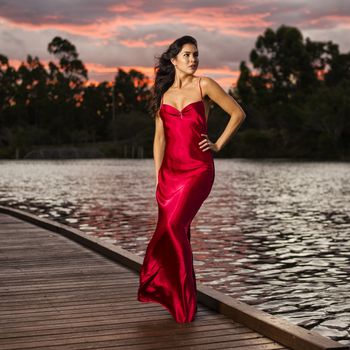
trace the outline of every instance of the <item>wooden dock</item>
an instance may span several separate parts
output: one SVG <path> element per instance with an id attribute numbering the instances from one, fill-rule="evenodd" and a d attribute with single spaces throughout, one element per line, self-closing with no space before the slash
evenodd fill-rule
<path id="1" fill-rule="evenodd" d="M 198 283 L 198 309 L 195 321 L 187 324 L 177 324 L 166 309 L 156 303 L 141 303 L 136 299 L 141 258 L 95 237 L 91 237 L 76 229 L 14 209 L 0 207 L 0 350 L 19 349 L 60 349 L 64 350 L 79 349 L 212 349 L 278 350 L 287 349 L 307 350 L 326 349 L 349 349 L 348 347 L 263 312 Z"/>

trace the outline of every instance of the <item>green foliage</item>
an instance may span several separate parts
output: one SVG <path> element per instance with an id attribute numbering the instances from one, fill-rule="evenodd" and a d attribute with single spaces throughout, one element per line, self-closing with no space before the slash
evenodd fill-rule
<path id="1" fill-rule="evenodd" d="M 257 38 L 255 45 L 250 54 L 250 62 L 241 61 L 240 74 L 236 87 L 228 91 L 240 104 L 248 116 L 245 121 L 217 157 L 307 157 L 349 159 L 350 147 L 350 53 L 340 53 L 338 45 L 331 42 L 316 42 L 304 37 L 297 28 L 282 25 L 275 30 L 269 28 Z M 72 144 L 78 147 L 96 146 L 105 156 L 115 157 L 136 156 L 153 157 L 154 120 L 147 114 L 151 98 L 150 79 L 142 73 L 134 69 L 127 72 L 120 68 L 111 83 L 105 81 L 95 85 L 88 83 L 88 73 L 74 45 L 65 39 L 56 36 L 48 45 L 48 51 L 56 59 L 45 67 L 38 58 L 30 56 L 16 69 L 11 67 L 7 57 L 0 54 L 0 157 L 22 157 L 33 148 L 43 145 L 53 147 Z M 210 140 L 214 141 L 222 134 L 230 118 L 215 102 L 211 109 L 208 126 Z"/>
<path id="2" fill-rule="evenodd" d="M 313 42 L 308 38 L 304 40 L 301 33 L 298 29 L 281 25 L 275 32 L 269 28 L 261 35 L 257 39 L 255 47 L 250 53 L 251 65 L 247 65 L 245 61 L 241 62 L 240 69 L 241 73 L 238 80 L 236 92 L 241 98 L 243 107 L 247 114 L 247 120 L 251 119 L 249 126 L 259 132 L 251 139 L 252 149 L 261 142 L 261 138 L 264 130 L 277 129 L 279 133 L 281 142 L 276 150 L 264 149 L 265 155 L 276 156 L 280 154 L 293 157 L 328 157 L 349 159 L 349 135 L 350 131 L 349 120 L 350 107 L 349 103 L 350 81 L 350 53 L 344 54 L 339 53 L 338 45 L 331 42 Z"/>

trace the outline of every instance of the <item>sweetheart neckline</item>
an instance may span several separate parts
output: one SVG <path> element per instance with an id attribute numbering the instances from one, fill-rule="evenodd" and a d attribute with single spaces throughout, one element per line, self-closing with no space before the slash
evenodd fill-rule
<path id="1" fill-rule="evenodd" d="M 169 106 L 173 108 L 179 112 L 181 113 L 183 110 L 191 105 L 201 102 L 203 103 L 204 106 L 204 104 L 203 99 L 199 100 L 198 100 L 190 103 L 184 107 L 180 110 L 178 109 L 174 106 L 169 104 L 163 103 L 162 102 L 162 106 L 164 105 Z"/>

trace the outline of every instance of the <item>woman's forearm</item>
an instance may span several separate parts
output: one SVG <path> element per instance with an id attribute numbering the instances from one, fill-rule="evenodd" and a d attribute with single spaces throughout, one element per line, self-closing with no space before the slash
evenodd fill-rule
<path id="1" fill-rule="evenodd" d="M 156 183 L 158 183 L 158 174 L 164 155 L 165 145 L 165 141 L 164 137 L 155 137 L 154 140 L 153 147 L 154 161 L 155 167 L 155 171 Z"/>

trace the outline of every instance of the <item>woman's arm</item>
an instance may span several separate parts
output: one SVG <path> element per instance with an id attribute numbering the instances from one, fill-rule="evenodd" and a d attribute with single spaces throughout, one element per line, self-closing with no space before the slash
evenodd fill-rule
<path id="1" fill-rule="evenodd" d="M 156 187 L 158 184 L 158 172 L 160 168 L 163 159 L 165 147 L 165 139 L 163 123 L 158 111 L 155 118 L 155 131 L 153 147 L 154 161 L 155 165 Z"/>
<path id="2" fill-rule="evenodd" d="M 230 119 L 225 129 L 221 135 L 214 144 L 207 140 L 203 140 L 199 143 L 201 146 L 203 152 L 211 148 L 212 149 L 217 152 L 220 151 L 238 129 L 241 124 L 246 116 L 245 112 L 243 110 L 233 97 L 226 93 L 221 86 L 212 79 L 208 77 L 204 77 L 200 80 L 203 81 L 202 86 L 204 95 L 206 94 L 226 112 L 230 115 Z M 210 142 L 208 146 L 206 142 Z"/>

